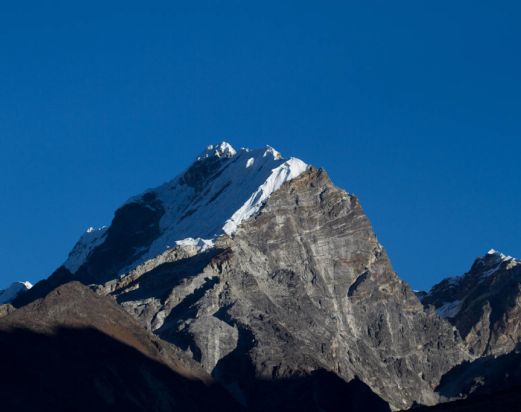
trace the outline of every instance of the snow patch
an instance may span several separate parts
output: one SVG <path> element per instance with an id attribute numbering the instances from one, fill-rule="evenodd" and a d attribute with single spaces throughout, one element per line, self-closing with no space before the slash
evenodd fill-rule
<path id="1" fill-rule="evenodd" d="M 502 268 L 503 263 L 508 262 L 510 268 L 514 266 L 518 263 L 512 256 L 508 256 L 494 249 L 490 249 L 485 256 L 481 259 L 485 266 L 489 268 L 480 275 L 485 278 L 493 275 Z"/>
<path id="2" fill-rule="evenodd" d="M 75 273 L 85 261 L 91 251 L 103 241 L 107 230 L 107 225 L 100 228 L 89 227 L 76 244 L 70 253 L 64 265 L 71 273 Z"/>
<path id="3" fill-rule="evenodd" d="M 217 157 L 221 160 L 212 164 L 213 169 L 206 174 L 203 166 L 201 175 L 192 175 L 192 179 L 199 179 L 194 183 L 188 183 L 184 176 L 192 165 L 174 179 L 143 193 L 153 193 L 164 208 L 164 213 L 159 222 L 160 234 L 150 245 L 146 245 L 141 256 L 119 273 L 120 275 L 142 263 L 163 253 L 175 245 L 192 245 L 204 250 L 213 246 L 213 240 L 225 233 L 232 234 L 242 222 L 256 214 L 270 196 L 286 182 L 297 177 L 307 169 L 308 165 L 297 158 L 284 159 L 280 153 L 270 146 L 257 149 L 242 148 L 237 152 L 229 143 L 223 142 L 217 145 L 210 145 L 197 159 L 194 164 L 204 162 L 206 158 Z M 106 236 L 106 228 L 97 229 L 89 228 L 75 245 L 64 265 L 73 273 L 77 271 L 85 261 L 93 249 L 104 241 Z M 141 201 L 143 194 L 128 199 L 127 203 Z"/>
<path id="4" fill-rule="evenodd" d="M 221 158 L 229 158 L 235 156 L 237 153 L 235 149 L 227 142 L 224 141 L 217 145 L 209 145 L 206 149 L 201 155 L 197 157 L 197 160 L 202 160 L 209 157 L 213 156 Z"/>
<path id="5" fill-rule="evenodd" d="M 212 239 L 192 238 L 188 238 L 180 240 L 179 240 L 174 243 L 178 246 L 192 246 L 196 247 L 198 253 L 203 252 L 214 247 L 214 243 Z"/>
<path id="6" fill-rule="evenodd" d="M 511 256 L 508 256 L 494 249 L 490 249 L 487 253 L 487 256 L 493 256 L 497 258 L 498 260 L 503 261 L 509 261 L 515 259 Z"/>
<path id="7" fill-rule="evenodd" d="M 26 281 L 24 282 L 15 282 L 11 284 L 8 288 L 4 290 L 0 290 L 0 304 L 4 304 L 8 303 L 12 301 L 19 295 L 23 293 L 32 288 L 33 285 L 30 282 Z"/>
<path id="8" fill-rule="evenodd" d="M 265 157 L 269 155 L 273 155 L 271 156 L 276 160 L 282 159 L 282 155 L 276 150 L 272 147 L 268 145 L 263 155 L 263 157 Z"/>
<path id="9" fill-rule="evenodd" d="M 250 197 L 226 222 L 223 228 L 224 232 L 229 235 L 233 234 L 237 229 L 238 225 L 242 222 L 255 214 L 272 194 L 282 186 L 282 184 L 297 177 L 307 169 L 308 165 L 299 159 L 292 158 L 280 166 L 272 170 L 271 174 L 268 178 Z"/>
<path id="10" fill-rule="evenodd" d="M 152 190 L 165 208 L 165 212 L 160 222 L 161 235 L 152 244 L 147 252 L 139 259 L 138 264 L 162 253 L 181 239 L 196 238 L 213 240 L 224 233 L 233 233 L 239 223 L 260 209 L 261 204 L 286 181 L 296 177 L 307 168 L 307 164 L 298 159 L 284 159 L 275 149 L 269 147 L 258 149 L 249 149 L 243 148 L 232 157 L 224 158 L 215 178 L 205 185 L 205 191 L 197 192 L 183 181 L 183 173 L 175 179 L 157 188 Z"/>
<path id="11" fill-rule="evenodd" d="M 451 302 L 445 303 L 440 307 L 436 310 L 437 314 L 441 317 L 446 318 L 452 318 L 458 314 L 461 308 L 463 301 L 461 300 L 456 300 Z"/>

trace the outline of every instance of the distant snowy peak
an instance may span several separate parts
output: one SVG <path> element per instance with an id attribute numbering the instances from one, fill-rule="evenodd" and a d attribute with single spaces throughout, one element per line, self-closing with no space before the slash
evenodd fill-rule
<path id="1" fill-rule="evenodd" d="M 423 305 L 427 307 L 433 306 L 439 316 L 446 319 L 455 326 L 468 346 L 471 353 L 475 355 L 506 353 L 514 349 L 517 344 L 521 339 L 521 330 L 519 326 L 519 303 L 521 299 L 521 261 L 491 248 L 486 254 L 475 259 L 469 271 L 462 275 L 445 279 L 433 286 L 429 292 L 419 297 Z"/>
<path id="2" fill-rule="evenodd" d="M 465 302 L 471 294 L 493 281 L 495 277 L 510 273 L 513 268 L 521 265 L 521 261 L 510 256 L 508 256 L 494 249 L 490 249 L 486 254 L 477 258 L 472 265 L 469 271 L 461 276 L 455 276 L 446 278 L 437 284 L 427 293 L 416 293 L 421 302 L 427 305 L 431 304 L 435 306 L 437 313 L 441 316 L 447 318 L 453 318 L 459 313 Z"/>
<path id="3" fill-rule="evenodd" d="M 241 223 L 257 214 L 273 193 L 285 183 L 301 175 L 309 166 L 298 158 L 285 159 L 277 150 L 270 146 L 257 149 L 242 148 L 236 151 L 227 141 L 214 145 L 209 145 L 184 172 L 172 180 L 128 200 L 121 208 L 139 204 L 145 214 L 147 209 L 157 214 L 157 232 L 152 239 L 134 247 L 130 253 L 140 257 L 130 259 L 132 263 L 121 268 L 120 272 L 129 270 L 141 263 L 156 256 L 177 245 L 195 245 L 203 251 L 211 247 L 214 239 L 223 234 L 233 235 Z M 98 229 L 90 228 L 85 232 L 73 249 L 64 265 L 74 274 L 88 259 L 90 254 L 99 246 L 106 247 L 105 241 L 111 238 L 111 226 Z"/>
<path id="4" fill-rule="evenodd" d="M 494 249 L 490 249 L 486 254 L 477 258 L 468 272 L 460 276 L 454 276 L 446 278 L 436 285 L 433 288 L 428 294 L 432 293 L 433 291 L 445 288 L 458 288 L 462 282 L 464 282 L 471 278 L 481 281 L 486 278 L 494 274 L 503 268 L 508 269 L 521 263 L 521 261 L 510 256 L 508 256 Z"/>
<path id="5" fill-rule="evenodd" d="M 11 284 L 8 288 L 4 290 L 0 290 L 0 304 L 4 304 L 8 303 L 12 301 L 19 295 L 30 289 L 33 285 L 30 282 L 27 281 L 23 282 L 15 282 Z"/>
<path id="6" fill-rule="evenodd" d="M 494 249 L 490 249 L 487 254 L 483 256 L 478 258 L 474 263 L 469 273 L 472 275 L 476 275 L 485 278 L 490 276 L 496 273 L 501 269 L 508 269 L 521 263 L 521 261 L 515 259 L 511 256 L 508 256 Z"/>

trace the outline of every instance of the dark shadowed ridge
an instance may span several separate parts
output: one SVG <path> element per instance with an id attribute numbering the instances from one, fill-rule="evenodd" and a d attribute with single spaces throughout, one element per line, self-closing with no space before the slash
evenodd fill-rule
<path id="1" fill-rule="evenodd" d="M 59 286 L 45 297 L 11 313 L 0 319 L 0 362 L 2 369 L 0 376 L 0 396 L 4 410 L 14 411 L 21 410 L 78 410 L 143 410 L 159 411 L 184 410 L 188 411 L 209 410 L 240 410 L 240 406 L 220 385 L 216 384 L 200 367 L 177 350 L 149 333 L 120 307 L 108 298 L 98 296 L 76 281 Z"/>
<path id="2" fill-rule="evenodd" d="M 418 407 L 410 409 L 411 412 L 502 412 L 519 411 L 521 403 L 521 386 L 518 386 L 490 394 L 484 395 L 473 396 L 467 399 L 444 403 L 435 406 L 427 407 Z"/>
<path id="3" fill-rule="evenodd" d="M 0 330 L 0 362 L 2 369 L 0 376 L 0 396 L 3 411 L 98 411 L 111 410 L 140 411 L 163 411 L 240 410 L 239 406 L 217 385 L 208 385 L 201 381 L 188 378 L 176 372 L 164 364 L 147 357 L 137 350 L 93 328 L 58 328 L 51 334 L 36 333 L 29 329 Z"/>
<path id="4" fill-rule="evenodd" d="M 377 396 L 364 384 L 357 380 L 348 383 L 332 373 L 318 370 L 310 374 L 281 380 L 265 381 L 247 375 L 248 383 L 256 387 L 255 396 L 247 400 L 246 407 L 232 397 L 221 385 L 217 384 L 193 361 L 167 343 L 152 335 L 109 298 L 98 296 L 78 282 L 70 282 L 55 289 L 45 297 L 12 312 L 0 319 L 0 362 L 2 369 L 0 376 L 0 394 L 3 410 L 16 411 L 96 411 L 114 410 L 137 411 L 232 411 L 236 410 L 353 411 L 389 411 L 387 403 Z"/>

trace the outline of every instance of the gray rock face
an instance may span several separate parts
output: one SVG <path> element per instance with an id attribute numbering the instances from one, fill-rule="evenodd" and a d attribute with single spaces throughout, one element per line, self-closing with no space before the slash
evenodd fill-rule
<path id="1" fill-rule="evenodd" d="M 488 254 L 475 260 L 469 272 L 460 277 L 446 279 L 434 286 L 428 294 L 421 299 L 424 305 L 433 305 L 441 316 L 446 317 L 459 331 L 474 356 L 500 355 L 512 352 L 521 340 L 521 329 L 519 325 L 521 318 L 521 261 L 492 250 Z"/>
<path id="2" fill-rule="evenodd" d="M 229 411 L 242 410 L 239 404 L 198 365 L 183 353 L 147 331 L 122 308 L 106 297 L 98 296 L 79 282 L 70 282 L 55 289 L 45 297 L 12 312 L 0 319 L 0 362 L 2 369 L 0 376 L 0 392 L 2 411 L 107 411 L 111 410 L 140 411 L 191 411 L 214 410 Z"/>
<path id="3" fill-rule="evenodd" d="M 133 198 L 116 211 L 111 226 L 86 231 L 63 266 L 7 305 L 0 305 L 0 320 L 22 318 L 37 331 L 60 312 L 65 317 L 61 323 L 102 321 L 115 325 L 123 322 L 147 342 L 160 349 L 161 362 L 175 367 L 182 358 L 190 371 L 218 380 L 247 410 L 388 410 L 387 401 L 393 409 L 404 409 L 414 404 L 431 405 L 471 394 L 485 394 L 496 390 L 494 382 L 505 382 L 512 388 L 521 383 L 514 371 L 520 355 L 512 352 L 521 339 L 521 286 L 521 262 L 493 251 L 476 261 L 467 275 L 442 281 L 429 292 L 416 295 L 396 275 L 356 197 L 335 187 L 323 170 L 314 169 L 297 159 L 286 160 L 272 148 L 236 151 L 225 143 L 208 149 L 186 171 L 173 180 Z M 105 296 L 96 298 L 81 285 L 63 287 L 73 279 L 90 286 L 98 295 L 111 296 L 120 306 L 113 305 Z M 43 302 L 51 302 L 37 325 L 25 313 L 37 312 Z M 84 301 L 81 308 L 70 302 L 59 291 L 69 291 L 72 299 Z M 19 341 L 6 336 L 12 346 Z"/>
<path id="4" fill-rule="evenodd" d="M 454 327 L 431 310 L 425 309 L 407 285 L 396 276 L 356 197 L 334 187 L 323 170 L 310 169 L 299 177 L 285 184 L 271 196 L 258 215 L 243 223 L 233 237 L 223 236 L 217 240 L 215 248 L 202 253 L 179 246 L 146 262 L 121 279 L 115 279 L 97 287 L 97 293 L 113 295 L 120 304 L 161 338 L 185 350 L 247 406 L 262 401 L 262 394 L 251 383 L 260 379 L 268 381 L 308 375 L 319 370 L 333 372 L 346 381 L 358 378 L 397 409 L 408 407 L 414 401 L 424 404 L 435 404 L 438 399 L 433 390 L 443 374 L 466 358 L 465 350 Z"/>
<path id="5" fill-rule="evenodd" d="M 521 385 L 521 344 L 517 348 L 507 354 L 496 356 L 491 355 L 478 358 L 472 361 L 465 362 L 455 367 L 445 375 L 437 388 L 437 392 L 444 398 L 449 399 L 454 399 L 461 398 L 462 393 L 469 398 L 493 394 L 498 392 L 510 390 Z"/>

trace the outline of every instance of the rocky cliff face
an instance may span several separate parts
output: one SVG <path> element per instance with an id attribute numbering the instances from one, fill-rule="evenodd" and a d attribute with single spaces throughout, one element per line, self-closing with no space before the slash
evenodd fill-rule
<path id="1" fill-rule="evenodd" d="M 474 356 L 491 355 L 499 355 L 511 352 L 521 340 L 521 329 L 519 325 L 521 318 L 521 261 L 491 249 L 485 256 L 476 259 L 469 272 L 459 277 L 448 278 L 433 287 L 429 293 L 422 298 L 423 305 L 433 305 L 440 316 L 447 318 L 458 330 L 467 343 L 470 351 Z"/>
<path id="2" fill-rule="evenodd" d="M 149 333 L 120 307 L 107 298 L 97 296 L 86 287 L 76 282 L 72 282 L 59 287 L 43 298 L 12 312 L 0 319 L 0 362 L 2 366 L 0 377 L 0 404 L 2 410 L 17 411 L 41 410 L 45 411 L 140 410 L 160 411 L 239 410 L 240 406 L 195 363 L 178 350 Z"/>
<path id="3" fill-rule="evenodd" d="M 396 408 L 403 408 L 415 401 L 430 404 L 437 401 L 433 389 L 443 373 L 465 358 L 464 351 L 452 326 L 432 312 L 425 311 L 409 287 L 397 278 L 356 197 L 334 187 L 323 170 L 310 169 L 299 177 L 285 184 L 269 198 L 258 215 L 242 224 L 234 235 L 219 237 L 214 248 L 201 253 L 192 248 L 178 247 L 142 265 L 122 278 L 106 283 L 97 292 L 112 294 L 128 310 L 162 338 L 188 351 L 202 366 L 248 405 L 260 398 L 249 381 L 260 378 L 265 380 L 282 379 L 308 374 L 321 369 L 333 372 L 347 381 L 357 377 Z"/>
<path id="4" fill-rule="evenodd" d="M 414 403 L 430 405 L 457 397 L 443 392 L 451 377 L 464 373 L 457 365 L 475 361 L 477 356 L 510 352 L 519 340 L 516 320 L 519 316 L 519 262 L 494 253 L 476 261 L 471 272 L 458 280 L 447 280 L 421 296 L 423 306 L 408 286 L 397 277 L 357 198 L 334 186 L 325 172 L 294 158 L 287 160 L 272 148 L 236 151 L 225 143 L 209 147 L 186 171 L 173 180 L 133 198 L 116 211 L 111 226 L 86 231 L 62 267 L 12 303 L 19 311 L 73 279 L 90 286 L 99 295 L 111 297 L 159 340 L 166 354 L 180 350 L 200 368 L 227 389 L 242 406 L 252 410 L 339 410 L 348 406 L 354 410 L 387 410 L 387 401 L 393 409 L 406 409 Z M 5 320 L 13 317 L 13 306 L 5 307 Z"/>

